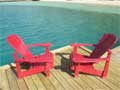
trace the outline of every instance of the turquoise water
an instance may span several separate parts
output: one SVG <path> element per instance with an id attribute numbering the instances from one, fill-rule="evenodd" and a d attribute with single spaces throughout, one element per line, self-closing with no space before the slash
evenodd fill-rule
<path id="1" fill-rule="evenodd" d="M 101 12 L 98 8 L 98 12 L 97 10 L 91 11 L 88 9 L 77 9 L 80 8 L 80 4 L 78 8 L 74 5 L 75 4 L 70 4 L 70 7 L 68 4 L 65 6 L 69 7 L 71 8 L 66 8 L 63 4 L 63 6 L 60 4 L 57 4 L 62 6 L 60 7 L 55 7 L 41 4 L 37 5 L 21 5 L 11 4 L 13 5 L 5 4 L 1 4 L 0 7 L 0 65 L 8 64 L 9 63 L 14 62 L 12 54 L 13 53 L 13 49 L 7 44 L 6 39 L 7 36 L 14 33 L 20 35 L 27 44 L 36 43 L 41 43 L 50 42 L 54 45 L 51 47 L 51 51 L 52 50 L 68 45 L 74 42 L 89 43 L 97 43 L 98 41 L 104 33 L 111 33 L 115 34 L 120 40 L 120 14 L 115 12 Z M 37 54 L 43 51 L 43 48 L 40 52 L 39 48 L 35 48 L 37 49 L 32 49 L 33 53 L 33 54 Z M 116 46 L 120 45 L 120 41 L 118 41 L 116 45 L 114 46 Z M 77 8 L 72 9 L 71 5 L 75 6 Z"/>

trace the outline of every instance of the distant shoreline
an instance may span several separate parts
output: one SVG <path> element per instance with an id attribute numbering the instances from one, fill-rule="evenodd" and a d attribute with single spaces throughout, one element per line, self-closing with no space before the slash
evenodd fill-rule
<path id="1" fill-rule="evenodd" d="M 0 2 L 33 2 L 31 1 L 35 2 L 33 1 L 38 2 L 60 2 L 71 3 L 75 3 L 88 4 L 101 5 L 105 5 L 116 6 L 120 6 L 120 1 L 114 0 L 116 1 L 104 1 L 100 0 L 102 1 L 96 0 L 84 0 L 86 1 L 80 0 L 82 1 L 78 0 L 0 0 Z"/>
<path id="2" fill-rule="evenodd" d="M 120 1 L 104 1 L 92 0 L 88 0 L 84 1 L 80 0 L 82 1 L 76 0 L 39 0 L 42 1 L 48 1 L 61 2 L 74 3 L 78 3 L 91 4 L 96 4 L 109 5 L 113 5 L 120 6 Z"/>

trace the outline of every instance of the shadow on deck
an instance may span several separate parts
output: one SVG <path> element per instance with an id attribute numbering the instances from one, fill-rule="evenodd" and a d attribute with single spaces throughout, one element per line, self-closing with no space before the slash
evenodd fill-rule
<path id="1" fill-rule="evenodd" d="M 71 52 L 71 49 L 69 48 L 62 51 L 56 53 L 55 56 L 55 60 L 54 58 L 55 65 L 54 69 L 51 70 L 51 77 L 47 78 L 43 73 L 40 73 L 29 76 L 22 79 L 18 80 L 16 74 L 15 69 L 16 68 L 11 65 L 10 67 L 12 68 L 5 69 L 1 69 L 0 72 L 0 82 L 1 82 L 0 86 L 0 90 L 120 90 L 120 64 L 116 62 L 114 56 L 112 59 L 110 65 L 107 79 L 103 79 L 99 77 L 89 75 L 80 73 L 78 78 L 74 78 L 73 75 L 73 74 L 69 69 L 70 62 L 69 56 Z M 79 51 L 80 52 L 84 54 L 89 54 L 89 52 L 85 50 L 80 48 Z M 103 63 L 101 63 L 97 66 L 95 67 L 99 68 L 103 67 Z"/>

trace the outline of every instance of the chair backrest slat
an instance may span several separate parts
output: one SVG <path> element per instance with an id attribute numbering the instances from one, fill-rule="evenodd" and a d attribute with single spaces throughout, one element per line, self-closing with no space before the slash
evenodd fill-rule
<path id="1" fill-rule="evenodd" d="M 13 34 L 7 37 L 7 41 L 10 45 L 13 49 L 14 47 L 14 50 L 18 53 L 22 55 L 22 57 L 27 58 L 31 58 L 33 56 L 29 49 L 25 44 L 21 38 L 17 35 L 15 34 Z"/>
<path id="2" fill-rule="evenodd" d="M 101 38 L 99 42 L 96 46 L 96 47 L 93 51 L 90 56 L 92 58 L 99 58 L 100 57 L 109 49 L 116 43 L 117 39 L 117 37 L 115 35 L 111 34 L 104 34 L 102 38 Z"/>

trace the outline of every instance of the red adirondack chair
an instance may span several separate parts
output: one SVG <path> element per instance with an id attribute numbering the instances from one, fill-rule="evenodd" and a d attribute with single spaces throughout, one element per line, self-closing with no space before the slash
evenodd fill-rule
<path id="1" fill-rule="evenodd" d="M 34 44 L 26 45 L 23 41 L 18 35 L 13 34 L 7 37 L 7 41 L 10 45 L 15 50 L 13 55 L 15 60 L 16 65 L 16 69 L 17 73 L 19 79 L 20 78 L 33 74 L 41 72 L 43 72 L 47 75 L 45 76 L 50 76 L 50 71 L 53 67 L 53 55 L 49 50 L 50 45 L 51 47 L 51 43 L 39 44 Z M 30 52 L 29 48 L 36 47 L 37 47 L 40 46 L 45 47 L 46 50 L 45 53 L 35 56 L 32 56 L 34 55 Z M 29 69 L 25 70 L 24 71 L 21 67 L 21 63 L 25 63 L 26 65 L 26 63 L 30 65 Z M 20 54 L 23 57 L 19 57 Z"/>
<path id="2" fill-rule="evenodd" d="M 85 73 L 93 75 L 99 76 L 103 78 L 106 78 L 107 77 L 108 69 L 110 61 L 111 53 L 112 53 L 110 49 L 116 42 L 117 40 L 116 36 L 112 34 L 104 34 L 103 36 L 98 43 L 99 44 L 81 44 L 75 43 L 70 45 L 73 47 L 73 51 L 71 55 L 70 54 L 71 64 L 70 69 L 74 71 L 75 72 L 74 76 L 77 77 L 79 74 L 79 72 Z M 77 48 L 81 46 L 93 46 L 95 47 L 91 54 L 90 55 L 90 56 L 81 55 L 81 54 L 77 52 Z M 99 70 L 95 69 L 94 64 L 101 62 L 101 61 L 105 61 L 104 70 Z M 107 52 L 107 56 L 104 58 L 100 57 L 106 52 Z"/>

